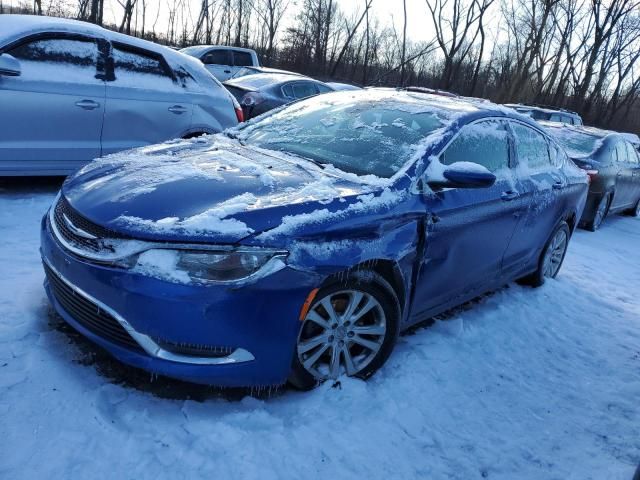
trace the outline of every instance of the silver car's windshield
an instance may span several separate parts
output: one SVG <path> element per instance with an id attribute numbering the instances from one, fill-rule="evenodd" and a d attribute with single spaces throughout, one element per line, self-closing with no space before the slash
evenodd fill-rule
<path id="1" fill-rule="evenodd" d="M 333 104 L 329 103 L 307 102 L 287 108 L 244 130 L 239 137 L 243 142 L 264 148 L 281 151 L 308 158 L 319 164 L 330 164 L 342 170 L 360 175 L 372 175 L 389 178 L 402 168 L 416 150 L 417 144 L 432 132 L 444 126 L 444 118 L 439 111 L 416 112 L 403 108 L 401 103 L 373 101 Z"/>

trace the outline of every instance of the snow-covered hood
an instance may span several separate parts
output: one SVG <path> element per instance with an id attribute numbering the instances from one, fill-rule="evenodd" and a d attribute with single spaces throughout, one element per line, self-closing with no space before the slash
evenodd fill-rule
<path id="1" fill-rule="evenodd" d="M 319 211 L 346 209 L 351 203 L 361 202 L 363 194 L 382 190 L 381 183 L 369 178 L 366 182 L 359 177 L 329 168 L 323 169 L 306 160 L 243 145 L 221 134 L 200 139 L 176 141 L 116 154 L 94 161 L 65 182 L 61 191 L 72 207 L 81 215 L 95 223 L 135 238 L 150 240 L 181 241 L 204 241 L 216 243 L 235 243 L 244 238 L 259 236 L 262 232 L 278 227 L 286 220 Z"/>

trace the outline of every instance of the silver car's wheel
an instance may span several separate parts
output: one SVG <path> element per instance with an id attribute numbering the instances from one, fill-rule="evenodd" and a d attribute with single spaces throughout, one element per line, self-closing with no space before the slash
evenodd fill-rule
<path id="1" fill-rule="evenodd" d="M 566 231 L 563 229 L 558 229 L 549 243 L 543 259 L 543 275 L 548 278 L 553 278 L 557 275 L 563 260 L 568 244 L 568 237 Z"/>
<path id="2" fill-rule="evenodd" d="M 347 289 L 328 294 L 316 300 L 305 317 L 298 337 L 297 348 L 298 360 L 305 370 L 317 380 L 334 379 L 344 373 L 349 376 L 357 375 L 367 367 L 380 351 L 387 332 L 387 321 L 384 310 L 379 302 L 369 293 L 355 289 Z"/>

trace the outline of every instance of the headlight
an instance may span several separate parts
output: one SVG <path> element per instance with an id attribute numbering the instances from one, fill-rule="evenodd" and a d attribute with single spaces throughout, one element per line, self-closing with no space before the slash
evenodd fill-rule
<path id="1" fill-rule="evenodd" d="M 257 279 L 276 272 L 285 266 L 284 261 L 288 252 L 260 248 L 252 249 L 247 248 L 227 251 L 209 250 L 187 250 L 153 249 L 144 252 L 138 256 L 135 269 L 140 272 L 181 282 L 190 281 L 197 283 L 235 283 L 251 279 Z"/>

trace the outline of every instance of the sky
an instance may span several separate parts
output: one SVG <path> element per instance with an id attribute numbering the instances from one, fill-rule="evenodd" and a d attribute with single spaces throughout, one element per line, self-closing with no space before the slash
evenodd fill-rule
<path id="1" fill-rule="evenodd" d="M 434 36 L 425 0 L 407 0 L 407 37 L 415 42 L 430 40 Z M 379 19 L 382 26 L 389 26 L 394 25 L 398 31 L 402 31 L 403 21 L 403 0 L 373 0 L 371 14 Z M 157 8 L 161 7 L 164 14 L 158 19 L 157 28 L 167 24 L 167 0 L 148 0 L 147 25 L 151 24 L 155 20 Z M 117 0 L 105 0 L 105 22 L 116 23 L 121 19 L 123 9 Z M 335 0 L 341 10 L 347 14 L 362 12 L 366 0 Z M 299 11 L 300 0 L 291 0 L 283 24 L 285 29 Z M 201 0 L 186 0 L 191 6 L 192 17 L 197 17 Z M 5 5 L 14 6 L 33 3 L 26 0 L 0 0 Z M 76 0 L 63 0 L 68 4 L 75 5 Z M 43 0 L 43 6 L 49 4 L 52 0 Z"/>

